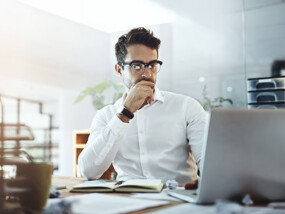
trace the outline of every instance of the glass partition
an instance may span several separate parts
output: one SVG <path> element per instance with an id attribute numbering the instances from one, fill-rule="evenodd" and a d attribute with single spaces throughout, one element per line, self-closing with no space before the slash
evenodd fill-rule
<path id="1" fill-rule="evenodd" d="M 281 108 L 285 108 L 285 12 L 285 2 L 281 0 L 259 1 L 261 0 L 244 0 L 245 22 L 245 61 L 247 84 L 247 100 L 249 108 L 268 108 L 272 109 Z"/>

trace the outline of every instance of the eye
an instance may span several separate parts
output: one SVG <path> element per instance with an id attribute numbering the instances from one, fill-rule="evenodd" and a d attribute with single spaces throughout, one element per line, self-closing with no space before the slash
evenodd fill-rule
<path id="1" fill-rule="evenodd" d="M 148 65 L 149 70 L 150 69 L 151 69 L 155 68 L 157 63 L 155 62 L 154 62 Z"/>
<path id="2" fill-rule="evenodd" d="M 140 63 L 135 63 L 131 65 L 132 68 L 136 70 L 141 70 L 142 68 L 142 64 Z"/>

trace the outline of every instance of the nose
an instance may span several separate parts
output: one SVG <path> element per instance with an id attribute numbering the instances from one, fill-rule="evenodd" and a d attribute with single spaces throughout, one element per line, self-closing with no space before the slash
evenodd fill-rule
<path id="1" fill-rule="evenodd" d="M 148 66 L 146 66 L 142 74 L 142 76 L 146 76 L 144 77 L 148 78 L 152 76 L 152 72 L 149 67 L 148 69 Z"/>

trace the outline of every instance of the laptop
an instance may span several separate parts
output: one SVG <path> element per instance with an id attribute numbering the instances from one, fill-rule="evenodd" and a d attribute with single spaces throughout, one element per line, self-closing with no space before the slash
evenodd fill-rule
<path id="1" fill-rule="evenodd" d="M 205 133 L 201 174 L 197 191 L 176 189 L 167 193 L 172 196 L 191 203 L 206 204 L 214 203 L 216 199 L 223 199 L 239 201 L 248 193 L 254 202 L 285 201 L 285 109 L 279 109 L 275 110 L 271 109 L 216 109 L 212 111 L 207 129 Z"/>

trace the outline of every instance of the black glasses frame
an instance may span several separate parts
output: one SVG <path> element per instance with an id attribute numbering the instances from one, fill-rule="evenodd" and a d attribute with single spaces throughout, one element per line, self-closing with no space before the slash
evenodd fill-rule
<path id="1" fill-rule="evenodd" d="M 163 62 L 159 60 L 153 60 L 147 63 L 141 62 L 143 61 L 135 60 L 133 61 L 132 61 L 129 63 L 127 63 L 123 62 L 119 63 L 122 67 L 124 66 L 128 66 L 132 67 L 133 64 L 138 63 L 143 64 L 144 66 L 143 72 L 144 71 L 146 67 L 147 67 L 153 63 L 157 63 L 161 65 L 160 66 L 164 63 Z"/>

